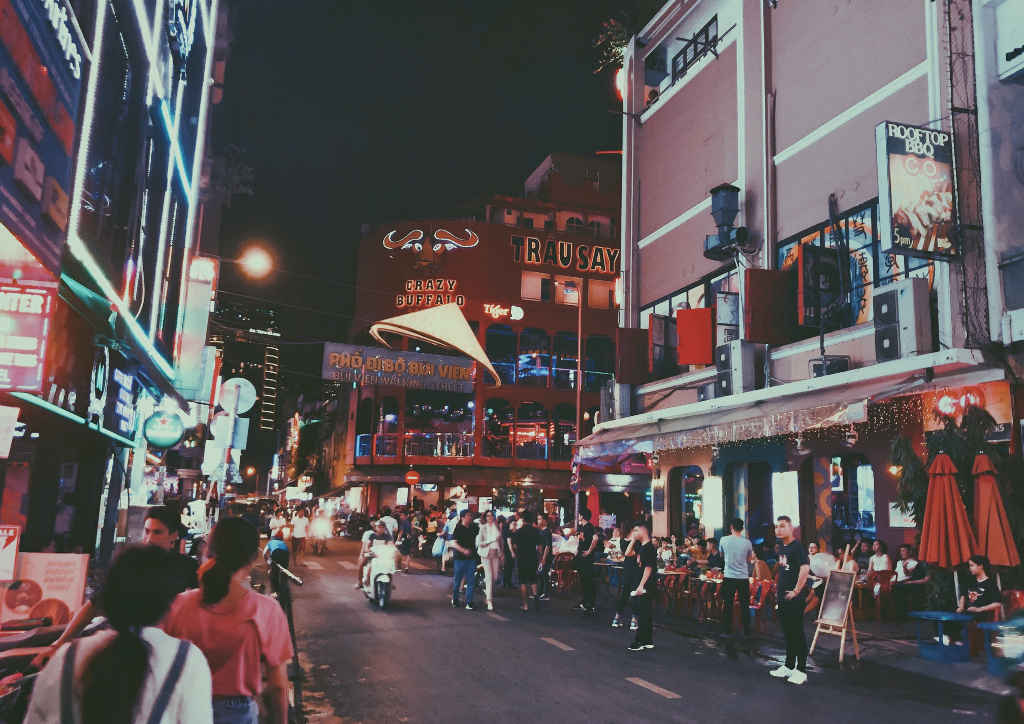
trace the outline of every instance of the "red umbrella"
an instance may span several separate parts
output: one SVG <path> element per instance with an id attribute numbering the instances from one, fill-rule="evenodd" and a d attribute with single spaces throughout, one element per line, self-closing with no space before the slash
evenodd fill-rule
<path id="1" fill-rule="evenodd" d="M 939 453 L 928 470 L 930 478 L 923 524 L 919 559 L 947 569 L 965 562 L 977 547 L 976 541 L 956 481 L 957 472 L 952 461 L 946 453 Z"/>
<path id="2" fill-rule="evenodd" d="M 1020 558 L 1014 540 L 994 472 L 994 467 L 986 454 L 982 453 L 976 457 L 972 470 L 975 479 L 974 498 L 974 513 L 978 544 L 976 550 L 990 559 L 994 565 L 1013 567 L 1020 565 Z"/>

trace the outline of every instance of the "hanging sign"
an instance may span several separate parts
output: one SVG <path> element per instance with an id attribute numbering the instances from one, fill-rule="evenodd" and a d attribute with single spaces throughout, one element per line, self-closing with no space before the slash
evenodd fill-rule
<path id="1" fill-rule="evenodd" d="M 164 411 L 157 411 L 146 420 L 143 429 L 144 437 L 150 445 L 156 448 L 169 448 L 177 444 L 185 434 L 185 425 L 178 415 Z"/>
<path id="2" fill-rule="evenodd" d="M 953 231 L 954 220 L 953 215 L 954 202 L 952 137 L 947 131 L 918 127 L 887 121 L 876 126 L 876 147 L 879 188 L 879 224 L 882 252 L 938 259 L 948 259 L 959 254 Z"/>
<path id="3" fill-rule="evenodd" d="M 68 8 L 61 2 L 34 0 L 0 0 L 0 199 L 0 227 L 5 227 L 19 240 L 53 273 L 59 273 L 64 238 L 68 223 L 72 177 L 72 154 L 75 148 L 76 127 L 82 83 L 87 69 Z"/>
<path id="4" fill-rule="evenodd" d="M 369 385 L 381 385 L 452 392 L 469 393 L 473 391 L 475 364 L 464 358 L 334 343 L 326 343 L 323 348 L 322 379 L 334 381 L 353 382 Z"/>
<path id="5" fill-rule="evenodd" d="M 0 525 L 0 581 L 10 581 L 14 580 L 21 528 L 16 525 Z"/>

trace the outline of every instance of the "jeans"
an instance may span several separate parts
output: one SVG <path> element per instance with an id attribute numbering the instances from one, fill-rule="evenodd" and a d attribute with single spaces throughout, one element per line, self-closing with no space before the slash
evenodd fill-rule
<path id="1" fill-rule="evenodd" d="M 637 570 L 635 566 L 631 564 L 627 564 L 623 571 L 622 580 L 616 607 L 616 614 L 620 616 L 624 613 L 626 606 L 629 605 L 635 616 L 635 609 L 633 605 L 633 599 L 630 595 L 636 588 L 640 581 L 641 575 Z"/>
<path id="2" fill-rule="evenodd" d="M 803 620 L 806 597 L 799 596 L 791 600 L 780 599 L 778 607 L 778 615 L 785 638 L 786 644 L 786 667 L 791 669 L 795 668 L 802 672 L 806 672 L 807 643 Z"/>
<path id="3" fill-rule="evenodd" d="M 213 697 L 213 716 L 214 724 L 258 724 L 259 710 L 255 699 L 243 696 L 234 696 L 230 697 Z"/>
<path id="4" fill-rule="evenodd" d="M 454 576 L 452 594 L 453 602 L 458 602 L 459 598 L 459 592 L 464 579 L 466 588 L 466 596 L 465 601 L 467 605 L 472 604 L 475 584 L 475 576 L 476 562 L 474 558 L 466 560 L 454 559 Z"/>
<path id="5" fill-rule="evenodd" d="M 538 596 L 547 594 L 550 586 L 550 576 L 551 564 L 549 560 L 541 569 L 538 575 L 537 592 Z"/>
<path id="6" fill-rule="evenodd" d="M 638 625 L 635 642 L 639 644 L 653 644 L 653 596 L 650 590 L 642 595 L 631 597 L 631 607 L 637 617 Z"/>
<path id="7" fill-rule="evenodd" d="M 749 579 L 745 578 L 741 579 L 725 578 L 722 583 L 721 598 L 724 605 L 723 610 L 723 627 L 726 634 L 732 634 L 733 614 L 733 597 L 738 596 L 741 617 L 745 636 L 750 636 L 750 627 L 749 604 L 750 600 Z"/>

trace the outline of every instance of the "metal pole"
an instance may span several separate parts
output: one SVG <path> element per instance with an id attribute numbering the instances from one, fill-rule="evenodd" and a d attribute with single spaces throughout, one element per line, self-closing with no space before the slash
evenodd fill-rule
<path id="1" fill-rule="evenodd" d="M 583 330 L 582 326 L 583 314 L 583 284 L 582 279 L 577 286 L 578 317 L 577 322 L 577 361 L 576 384 L 576 425 L 577 445 L 582 438 L 582 408 L 583 368 Z M 575 495 L 575 512 L 573 529 L 577 529 L 580 509 L 580 490 L 578 486 Z M 576 483 L 579 487 L 580 480 Z"/>

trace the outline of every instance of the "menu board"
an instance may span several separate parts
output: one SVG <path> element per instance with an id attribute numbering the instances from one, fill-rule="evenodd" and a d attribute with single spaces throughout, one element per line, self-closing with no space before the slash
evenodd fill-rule
<path id="1" fill-rule="evenodd" d="M 855 579 L 855 573 L 833 570 L 826 581 L 817 623 L 841 627 L 846 625 L 847 615 Z"/>
<path id="2" fill-rule="evenodd" d="M 82 604 L 84 593 L 89 555 L 83 554 L 19 553 L 16 579 L 0 586 L 0 621 L 4 622 L 16 619 L 50 617 L 55 625 L 67 624 Z"/>

